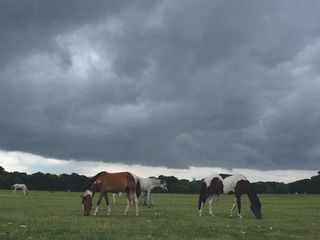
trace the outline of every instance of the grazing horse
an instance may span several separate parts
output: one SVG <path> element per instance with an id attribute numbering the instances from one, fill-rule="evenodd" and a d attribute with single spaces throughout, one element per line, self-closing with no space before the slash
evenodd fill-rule
<path id="1" fill-rule="evenodd" d="M 151 199 L 151 191 L 155 188 L 159 187 L 160 188 L 164 191 L 168 191 L 167 186 L 165 182 L 159 179 L 155 178 L 144 178 L 138 177 L 138 181 L 140 182 L 141 190 L 141 191 L 143 194 L 143 205 L 150 207 L 152 202 Z"/>
<path id="2" fill-rule="evenodd" d="M 202 214 L 202 209 L 207 199 L 209 199 L 209 214 L 212 215 L 212 200 L 214 196 L 218 196 L 223 193 L 228 193 L 233 192 L 235 196 L 235 200 L 230 212 L 231 217 L 236 206 L 237 206 L 238 210 L 238 216 L 242 219 L 241 212 L 241 194 L 247 194 L 251 204 L 250 209 L 257 219 L 262 219 L 261 207 L 261 203 L 259 198 L 257 194 L 250 183 L 245 176 L 238 174 L 232 175 L 222 174 L 218 175 L 214 175 L 210 177 L 204 179 L 201 184 L 201 188 L 200 193 L 198 207 L 200 217 Z"/>
<path id="3" fill-rule="evenodd" d="M 202 216 L 202 210 L 204 206 L 208 199 L 209 207 L 209 215 L 213 215 L 212 209 L 212 205 L 215 195 L 217 199 L 218 196 L 223 193 L 223 180 L 220 175 L 216 174 L 203 179 L 201 183 L 200 189 L 200 193 L 198 202 L 199 216 Z"/>
<path id="4" fill-rule="evenodd" d="M 128 198 L 126 207 L 124 213 L 126 216 L 129 209 L 131 203 L 135 203 L 136 215 L 137 217 L 139 214 L 138 201 L 136 193 L 136 183 L 134 178 L 132 174 L 128 172 L 121 172 L 115 173 L 101 172 L 94 176 L 91 180 L 91 184 L 89 188 L 84 192 L 82 196 L 83 212 L 85 216 L 89 216 L 92 208 L 92 201 L 95 193 L 100 191 L 100 194 L 94 214 L 95 215 L 97 214 L 102 198 L 105 198 L 106 204 L 108 209 L 107 214 L 110 215 L 111 209 L 107 193 L 109 192 L 113 193 L 126 192 Z"/>
<path id="5" fill-rule="evenodd" d="M 26 185 L 24 184 L 13 184 L 11 188 L 13 189 L 13 192 L 16 192 L 16 190 L 22 190 L 24 194 L 25 195 L 29 193 L 29 191 Z"/>

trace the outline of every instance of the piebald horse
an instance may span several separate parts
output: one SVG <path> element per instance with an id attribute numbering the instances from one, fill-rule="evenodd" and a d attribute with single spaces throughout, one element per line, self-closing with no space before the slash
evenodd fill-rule
<path id="1" fill-rule="evenodd" d="M 238 174 L 233 175 L 221 174 L 216 174 L 202 180 L 198 204 L 199 216 L 203 215 L 202 214 L 202 210 L 207 200 L 209 204 L 209 214 L 213 216 L 212 209 L 212 203 L 215 197 L 217 198 L 220 194 L 233 192 L 235 196 L 234 203 L 230 211 L 230 216 L 232 216 L 235 208 L 237 205 L 238 211 L 238 216 L 242 219 L 241 212 L 241 194 L 247 194 L 251 204 L 250 209 L 257 219 L 262 218 L 261 207 L 261 203 L 257 194 L 252 187 L 250 183 L 245 176 Z"/>
<path id="2" fill-rule="evenodd" d="M 98 213 L 99 207 L 103 197 L 105 199 L 107 207 L 107 214 L 110 215 L 111 209 L 107 193 L 110 192 L 112 193 L 125 192 L 127 193 L 128 200 L 127 201 L 127 205 L 123 214 L 127 215 L 131 203 L 135 203 L 136 215 L 137 217 L 139 214 L 138 201 L 136 193 L 138 187 L 132 174 L 128 172 L 120 172 L 116 173 L 100 172 L 95 176 L 91 179 L 91 183 L 90 188 L 86 190 L 82 196 L 83 212 L 84 216 L 89 216 L 92 208 L 92 204 L 93 198 L 96 192 L 101 192 L 94 212 L 94 216 Z"/>
<path id="3" fill-rule="evenodd" d="M 26 185 L 24 184 L 13 184 L 11 188 L 13 189 L 13 192 L 16 192 L 16 190 L 22 190 L 24 194 L 25 195 L 29 193 L 29 191 Z"/>

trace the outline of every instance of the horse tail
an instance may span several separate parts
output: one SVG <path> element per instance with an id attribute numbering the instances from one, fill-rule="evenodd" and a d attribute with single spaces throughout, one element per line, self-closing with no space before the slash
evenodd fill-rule
<path id="1" fill-rule="evenodd" d="M 203 203 L 206 201 L 207 195 L 207 186 L 205 182 L 203 181 L 201 182 L 200 191 L 198 203 L 198 208 L 200 211 L 202 204 Z"/>
<path id="2" fill-rule="evenodd" d="M 128 184 L 127 188 L 128 188 L 127 190 L 129 194 L 134 193 L 136 193 L 136 182 L 134 176 L 130 173 L 128 173 Z"/>
<path id="3" fill-rule="evenodd" d="M 141 184 L 139 179 L 137 179 L 136 186 L 136 194 L 138 198 L 140 197 L 141 193 Z"/>

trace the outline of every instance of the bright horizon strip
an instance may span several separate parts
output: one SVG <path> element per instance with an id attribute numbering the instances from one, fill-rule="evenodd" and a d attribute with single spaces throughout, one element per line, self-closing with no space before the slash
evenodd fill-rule
<path id="1" fill-rule="evenodd" d="M 99 161 L 87 161 L 65 160 L 50 158 L 46 158 L 42 156 L 18 151 L 8 151 L 0 150 L 0 165 L 10 172 L 14 171 L 23 172 L 30 174 L 37 172 L 56 174 L 67 174 L 76 173 L 81 175 L 92 176 L 101 171 L 117 172 L 124 171 L 129 171 L 139 176 L 145 177 L 162 175 L 169 176 L 174 176 L 179 179 L 198 180 L 213 174 L 216 173 L 225 173 L 230 174 L 239 173 L 245 175 L 251 182 L 264 181 L 271 181 L 287 183 L 317 175 L 318 170 L 297 170 L 293 169 L 283 170 L 261 170 L 242 168 L 237 168 L 229 169 L 218 167 L 202 167 L 190 166 L 189 168 L 183 169 L 170 168 L 162 166 L 147 166 L 136 164 L 131 165 L 120 163 L 111 163 Z"/>

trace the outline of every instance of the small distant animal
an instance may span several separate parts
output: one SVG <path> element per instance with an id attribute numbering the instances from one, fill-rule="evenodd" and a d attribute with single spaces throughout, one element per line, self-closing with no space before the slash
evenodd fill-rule
<path id="1" fill-rule="evenodd" d="M 257 219 L 262 219 L 261 207 L 261 203 L 259 198 L 257 194 L 250 183 L 245 176 L 238 174 L 232 175 L 220 174 L 215 174 L 202 180 L 198 203 L 199 216 L 203 215 L 202 214 L 202 210 L 206 202 L 208 201 L 209 207 L 209 214 L 213 216 L 212 207 L 213 200 L 218 198 L 220 194 L 233 192 L 235 196 L 234 203 L 230 211 L 230 215 L 231 217 L 236 206 L 238 210 L 238 215 L 241 219 L 241 195 L 247 194 L 251 204 L 250 208 L 252 212 Z"/>
<path id="2" fill-rule="evenodd" d="M 29 193 L 29 191 L 26 185 L 27 184 L 13 184 L 11 188 L 12 188 L 14 193 L 15 192 L 18 190 L 22 190 L 24 194 L 25 195 Z"/>

